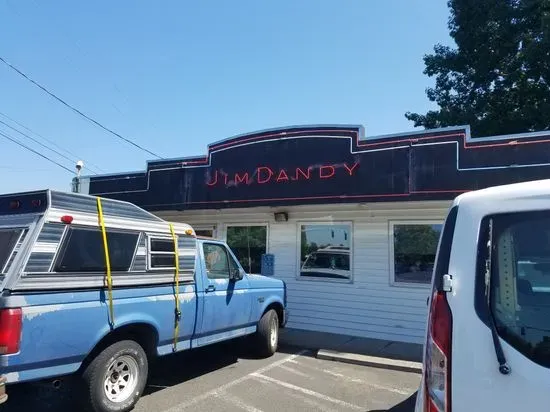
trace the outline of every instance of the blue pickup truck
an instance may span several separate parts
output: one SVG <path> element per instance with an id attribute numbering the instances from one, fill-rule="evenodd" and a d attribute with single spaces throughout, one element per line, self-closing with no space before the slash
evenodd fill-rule
<path id="1" fill-rule="evenodd" d="M 73 193 L 45 190 L 0 196 L 0 374 L 8 386 L 21 382 L 52 380 L 67 375 L 78 376 L 86 389 L 85 405 L 95 411 L 127 411 L 132 409 L 146 386 L 149 362 L 156 357 L 239 337 L 250 339 L 250 348 L 263 356 L 270 356 L 277 350 L 279 329 L 287 322 L 285 282 L 273 278 L 245 273 L 229 247 L 222 241 L 197 237 L 192 227 L 182 223 L 170 223 L 130 203 Z M 0 395 L 6 390 L 1 383 Z"/>

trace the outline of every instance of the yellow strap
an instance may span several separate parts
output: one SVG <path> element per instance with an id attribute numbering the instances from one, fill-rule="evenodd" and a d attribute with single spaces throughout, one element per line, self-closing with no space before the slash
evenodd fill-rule
<path id="1" fill-rule="evenodd" d="M 170 229 L 173 240 L 174 245 L 175 261 L 175 270 L 174 274 L 175 286 L 175 323 L 174 330 L 173 351 L 177 351 L 177 345 L 179 333 L 179 321 L 181 317 L 179 295 L 179 251 L 177 239 L 174 229 L 173 224 L 170 224 Z"/>
<path id="2" fill-rule="evenodd" d="M 104 251 L 105 255 L 106 271 L 106 275 L 108 291 L 109 307 L 110 321 L 110 325 L 113 326 L 114 324 L 114 313 L 112 293 L 112 282 L 110 260 L 108 245 L 107 237 L 102 207 L 101 198 L 97 197 L 97 204 L 99 223 L 101 230 L 102 234 Z"/>

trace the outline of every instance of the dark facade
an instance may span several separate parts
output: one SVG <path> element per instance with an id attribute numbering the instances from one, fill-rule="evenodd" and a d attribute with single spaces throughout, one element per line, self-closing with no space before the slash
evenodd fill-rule
<path id="1" fill-rule="evenodd" d="M 550 134 L 538 133 L 474 139 L 470 138 L 468 126 L 370 138 L 365 138 L 361 126 L 301 126 L 259 132 L 236 137 L 210 145 L 206 157 L 173 159 L 148 162 L 147 171 L 106 176 L 89 177 L 89 193 L 129 201 L 152 211 L 175 210 L 217 209 L 239 207 L 396 201 L 433 200 L 448 200 L 464 192 L 495 185 L 550 177 Z"/>

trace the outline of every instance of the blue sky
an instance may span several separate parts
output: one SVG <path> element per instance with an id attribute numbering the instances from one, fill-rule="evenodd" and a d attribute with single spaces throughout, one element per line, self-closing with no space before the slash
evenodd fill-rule
<path id="1" fill-rule="evenodd" d="M 207 144 L 238 134 L 274 127 L 299 124 L 343 123 L 364 125 L 368 136 L 413 130 L 413 125 L 403 117 L 407 110 L 424 112 L 433 106 L 426 98 L 424 89 L 434 82 L 423 74 L 422 56 L 432 51 L 434 43 L 451 44 L 447 27 L 449 10 L 442 0 L 299 0 L 268 1 L 246 0 L 161 1 L 107 1 L 81 2 L 58 0 L 47 3 L 39 0 L 0 0 L 0 55 L 34 79 L 103 124 L 163 157 L 187 156 L 205 154 Z M 88 166 L 95 165 L 107 173 L 141 170 L 152 156 L 120 141 L 77 115 L 0 63 L 0 119 L 28 133 L 2 116 L 6 115 L 83 159 Z M 69 190 L 72 174 L 0 137 L 0 193 L 45 188 Z M 0 124 L 0 130 L 73 169 L 73 164 Z M 51 144 L 31 134 L 46 145 Z"/>

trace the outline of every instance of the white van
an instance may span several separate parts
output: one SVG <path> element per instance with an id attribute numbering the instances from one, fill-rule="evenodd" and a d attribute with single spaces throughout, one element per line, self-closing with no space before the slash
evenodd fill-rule
<path id="1" fill-rule="evenodd" d="M 495 411 L 544 411 L 550 409 L 550 179 L 489 188 L 464 194 L 456 198 L 447 216 L 439 243 L 430 296 L 422 379 L 416 402 L 416 412 L 438 411 L 453 412 Z"/>

